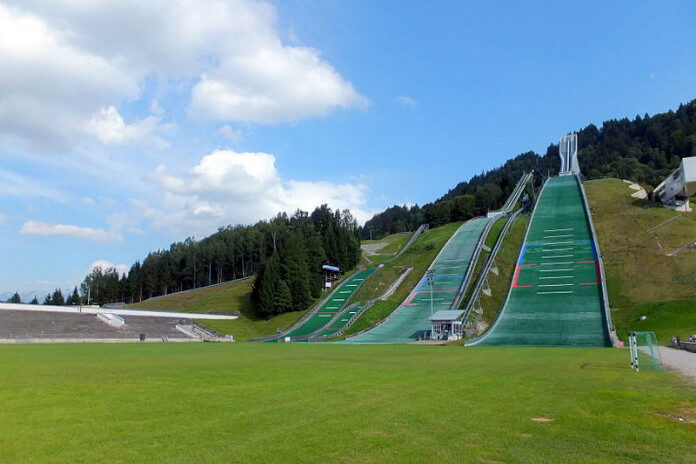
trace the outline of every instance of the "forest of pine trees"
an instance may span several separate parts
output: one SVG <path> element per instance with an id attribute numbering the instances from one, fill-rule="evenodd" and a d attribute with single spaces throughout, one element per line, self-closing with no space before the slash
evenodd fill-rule
<path id="1" fill-rule="evenodd" d="M 268 221 L 263 221 L 251 226 L 228 226 L 199 241 L 192 238 L 171 245 L 169 249 L 152 252 L 141 262 L 134 263 L 127 274 L 121 274 L 114 268 L 95 268 L 82 282 L 79 295 L 85 303 L 89 294 L 92 305 L 119 302 L 134 303 L 148 298 L 249 276 L 256 275 L 253 295 L 259 311 L 268 315 L 282 312 L 306 309 L 314 298 L 318 297 L 322 288 L 321 266 L 325 261 L 338 266 L 343 270 L 350 270 L 356 266 L 360 258 L 359 226 L 349 211 L 333 211 L 324 204 L 310 214 L 299 210 L 292 216 L 283 213 Z"/>
<path id="2" fill-rule="evenodd" d="M 655 187 L 676 168 L 683 157 L 696 156 L 696 99 L 687 104 L 680 105 L 677 110 L 653 115 L 636 116 L 633 120 L 627 118 L 605 121 L 600 129 L 592 124 L 578 131 L 578 157 L 582 173 L 586 179 L 613 177 L 628 179 Z M 523 172 L 533 170 L 545 174 L 555 175 L 559 170 L 558 144 L 553 144 L 548 147 L 544 156 L 531 152 L 521 154 L 495 169 L 473 177 L 469 181 L 460 183 L 438 200 L 423 206 L 404 207 L 394 206 L 376 215 L 366 223 L 361 232 L 363 238 L 379 238 L 388 234 L 412 230 L 422 223 L 428 223 L 432 226 L 471 218 L 501 207 Z"/>

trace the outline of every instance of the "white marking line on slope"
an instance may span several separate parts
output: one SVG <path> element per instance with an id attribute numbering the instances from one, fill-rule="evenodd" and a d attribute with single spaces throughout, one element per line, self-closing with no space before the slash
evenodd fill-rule
<path id="1" fill-rule="evenodd" d="M 331 307 L 326 307 L 326 309 L 337 309 L 340 307 L 336 307 L 335 306 Z"/>
<path id="2" fill-rule="evenodd" d="M 564 228 L 562 229 L 545 229 L 544 232 L 556 232 L 571 231 L 575 229 L 571 228 Z"/>
<path id="3" fill-rule="evenodd" d="M 565 241 L 561 242 L 556 242 L 544 243 L 540 244 L 543 246 L 553 245 L 557 245 L 561 244 L 564 245 L 571 244 L 574 242 L 572 241 Z"/>
<path id="4" fill-rule="evenodd" d="M 555 265 L 559 264 L 560 265 L 564 265 L 573 264 L 573 262 L 546 262 L 548 263 L 543 263 L 539 264 L 542 266 L 549 265 Z"/>
<path id="5" fill-rule="evenodd" d="M 339 293 L 352 293 L 352 291 L 348 290 L 346 291 L 339 291 Z"/>
<path id="6" fill-rule="evenodd" d="M 546 256 L 542 256 L 541 259 L 547 259 L 564 258 L 571 257 L 574 255 L 570 254 L 572 255 L 564 255 Z"/>
<path id="7" fill-rule="evenodd" d="M 347 284 L 346 286 L 350 287 L 354 287 L 358 285 L 359 284 Z"/>
<path id="8" fill-rule="evenodd" d="M 554 269 L 541 269 L 540 272 L 564 272 L 571 271 L 574 270 L 570 268 L 564 269 L 566 268 L 556 268 Z"/>
<path id="9" fill-rule="evenodd" d="M 573 237 L 573 234 L 562 234 L 564 235 L 559 235 L 545 236 L 542 238 L 546 239 L 561 238 Z"/>
<path id="10" fill-rule="evenodd" d="M 573 249 L 572 247 L 567 247 L 565 248 L 552 248 L 550 249 L 544 248 L 540 251 L 545 252 L 566 251 L 574 250 Z"/>
<path id="11" fill-rule="evenodd" d="M 564 283 L 562 284 L 547 284 L 539 285 L 539 287 L 555 287 L 568 286 L 572 286 L 575 284 L 571 283 Z"/>
<path id="12" fill-rule="evenodd" d="M 551 291 L 547 292 L 537 292 L 537 294 L 571 294 L 575 292 L 573 291 Z"/>
<path id="13" fill-rule="evenodd" d="M 538 278 L 541 279 L 561 279 L 568 278 L 572 278 L 575 276 L 570 275 L 568 276 L 542 276 Z"/>
<path id="14" fill-rule="evenodd" d="M 331 315 L 325 315 L 322 314 L 318 315 L 318 317 L 334 317 Z"/>

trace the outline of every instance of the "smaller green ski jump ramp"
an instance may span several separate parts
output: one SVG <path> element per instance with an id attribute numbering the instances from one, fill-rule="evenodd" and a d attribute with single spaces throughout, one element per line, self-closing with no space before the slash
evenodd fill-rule
<path id="1" fill-rule="evenodd" d="M 550 179 L 545 183 L 532 216 L 528 230 L 517 262 L 508 296 L 500 315 L 488 332 L 467 345 L 585 346 L 611 346 L 600 267 L 600 262 L 579 180 L 574 174 Z"/>
<path id="2" fill-rule="evenodd" d="M 473 263 L 472 258 L 485 228 L 492 219 L 484 218 L 475 218 L 462 225 L 448 241 L 430 266 L 434 273 L 434 285 L 432 291 L 424 275 L 414 290 L 394 313 L 382 323 L 368 331 L 347 339 L 340 343 L 367 344 L 409 343 L 417 340 L 419 335 L 431 329 L 431 324 L 428 320 L 431 314 L 431 295 L 434 312 L 441 309 L 448 309 L 456 297 Z"/>
<path id="3" fill-rule="evenodd" d="M 307 337 L 329 323 L 333 318 L 343 307 L 351 296 L 377 268 L 370 268 L 357 271 L 331 293 L 318 309 L 308 315 L 288 331 L 272 336 L 249 341 L 276 341 L 290 336 L 293 341 Z"/>

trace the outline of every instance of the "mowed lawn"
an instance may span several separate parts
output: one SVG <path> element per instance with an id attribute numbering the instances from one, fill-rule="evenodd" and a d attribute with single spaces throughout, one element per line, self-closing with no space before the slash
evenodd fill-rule
<path id="1" fill-rule="evenodd" d="M 607 349 L 426 347 L 422 346 L 357 346 L 290 344 L 171 344 L 0 346 L 0 463 L 403 463 L 696 463 L 696 391 L 671 374 L 633 373 L 627 366 L 627 351 Z M 549 422 L 536 422 L 533 418 L 554 419 Z"/>

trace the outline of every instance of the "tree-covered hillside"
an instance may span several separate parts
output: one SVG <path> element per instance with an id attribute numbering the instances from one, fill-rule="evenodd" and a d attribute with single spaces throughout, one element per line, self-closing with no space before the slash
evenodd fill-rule
<path id="1" fill-rule="evenodd" d="M 118 301 L 131 303 L 152 297 L 257 274 L 254 295 L 260 312 L 269 314 L 306 309 L 313 298 L 319 296 L 322 288 L 321 264 L 327 261 L 345 270 L 353 269 L 361 258 L 357 223 L 349 211 L 333 211 L 324 204 L 310 214 L 299 210 L 291 217 L 281 213 L 270 221 L 263 221 L 251 226 L 229 226 L 222 228 L 216 233 L 199 241 L 192 238 L 171 245 L 169 249 L 152 252 L 143 261 L 134 263 L 127 274 L 120 275 L 116 269 L 94 269 L 85 279 L 81 286 L 83 301 L 89 293 L 92 303 L 101 304 Z"/>
<path id="2" fill-rule="evenodd" d="M 599 129 L 593 123 L 578 131 L 579 161 L 584 178 L 613 177 L 624 178 L 654 186 L 661 182 L 679 163 L 682 157 L 696 156 L 696 99 L 665 113 L 605 121 Z M 519 155 L 497 168 L 473 177 L 468 181 L 460 183 L 436 201 L 422 206 L 404 207 L 394 206 L 376 215 L 365 224 L 361 234 L 363 238 L 376 238 L 389 234 L 413 229 L 423 222 L 438 225 L 453 221 L 465 220 L 501 206 L 522 174 L 533 169 L 542 174 L 557 174 L 559 167 L 558 144 L 551 144 L 543 156 L 531 151 Z"/>

